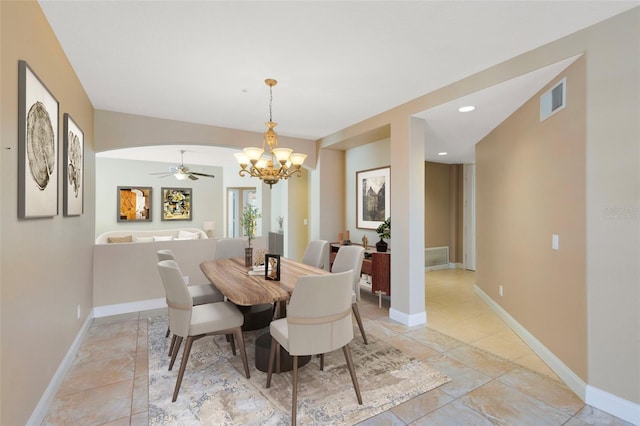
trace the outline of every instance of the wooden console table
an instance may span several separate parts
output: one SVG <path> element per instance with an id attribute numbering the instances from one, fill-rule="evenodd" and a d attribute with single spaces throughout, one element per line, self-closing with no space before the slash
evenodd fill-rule
<path id="1" fill-rule="evenodd" d="M 378 295 L 380 304 L 382 295 L 391 295 L 390 288 L 390 258 L 391 254 L 389 251 L 385 252 L 377 252 L 376 248 L 370 246 L 365 251 L 365 258 L 362 265 L 362 273 L 370 275 L 372 282 L 372 293 Z M 336 255 L 339 249 L 343 244 L 335 242 L 330 244 L 330 264 L 332 265 Z M 352 244 L 357 245 L 361 246 L 361 244 Z"/>

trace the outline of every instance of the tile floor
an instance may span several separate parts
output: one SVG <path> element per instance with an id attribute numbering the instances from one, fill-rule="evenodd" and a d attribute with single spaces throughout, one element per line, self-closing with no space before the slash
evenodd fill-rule
<path id="1" fill-rule="evenodd" d="M 552 372 L 502 321 L 473 291 L 474 273 L 462 270 L 441 270 L 427 273 L 426 303 L 429 326 L 409 328 L 388 319 L 388 301 L 383 301 L 383 308 L 379 310 L 377 298 L 365 293 L 360 308 L 367 333 L 375 334 L 409 355 L 422 360 L 452 378 L 451 382 L 419 396 L 365 421 L 362 425 L 631 425 L 623 421 L 584 404 Z M 147 317 L 165 313 L 158 310 L 95 319 L 72 366 L 49 409 L 43 425 L 148 425 L 148 370 Z"/>

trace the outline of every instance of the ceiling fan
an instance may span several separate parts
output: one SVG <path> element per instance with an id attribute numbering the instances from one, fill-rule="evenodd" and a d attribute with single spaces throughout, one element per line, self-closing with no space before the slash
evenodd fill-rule
<path id="1" fill-rule="evenodd" d="M 191 172 L 184 164 L 183 160 L 184 150 L 181 150 L 181 162 L 179 166 L 171 166 L 169 172 L 151 173 L 149 175 L 163 175 L 161 177 L 165 177 L 173 175 L 179 180 L 186 180 L 187 178 L 193 180 L 199 180 L 198 176 L 203 177 L 207 177 L 214 178 L 214 175 L 196 172 Z"/>

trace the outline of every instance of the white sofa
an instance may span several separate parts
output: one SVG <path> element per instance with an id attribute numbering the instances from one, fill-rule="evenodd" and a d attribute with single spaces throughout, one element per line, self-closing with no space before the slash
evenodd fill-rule
<path id="1" fill-rule="evenodd" d="M 209 282 L 200 269 L 201 262 L 215 258 L 216 239 L 206 237 L 192 240 L 155 241 L 142 243 L 103 243 L 97 241 L 107 241 L 104 233 L 95 241 L 93 261 L 93 301 L 96 316 L 102 316 L 148 309 L 165 306 L 165 294 L 157 268 L 157 251 L 161 249 L 171 249 L 183 273 L 187 277 L 190 284 L 204 284 Z M 105 233 L 115 237 L 125 235 L 152 236 L 161 231 L 144 231 L 145 235 L 127 231 L 125 232 L 118 231 L 113 233 Z M 266 237 L 257 237 L 252 243 L 253 250 L 266 249 Z"/>
<path id="2" fill-rule="evenodd" d="M 178 228 L 174 229 L 140 230 L 127 230 L 109 231 L 102 234 L 95 239 L 95 244 L 101 244 L 133 242 L 150 242 L 162 240 L 166 238 L 171 237 L 169 241 L 174 240 L 203 239 L 208 239 L 207 235 L 203 230 L 196 228 Z M 123 241 L 129 238 L 127 237 L 131 237 L 131 241 Z"/>

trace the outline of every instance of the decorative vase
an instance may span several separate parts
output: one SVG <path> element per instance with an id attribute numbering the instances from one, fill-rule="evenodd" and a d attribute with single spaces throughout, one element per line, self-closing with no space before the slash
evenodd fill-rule
<path id="1" fill-rule="evenodd" d="M 253 265 L 253 248 L 249 247 L 248 247 L 246 248 L 245 249 L 245 266 L 250 267 Z"/>
<path id="2" fill-rule="evenodd" d="M 381 238 L 379 242 L 376 243 L 376 250 L 379 252 L 386 252 L 388 248 L 388 244 Z"/>

